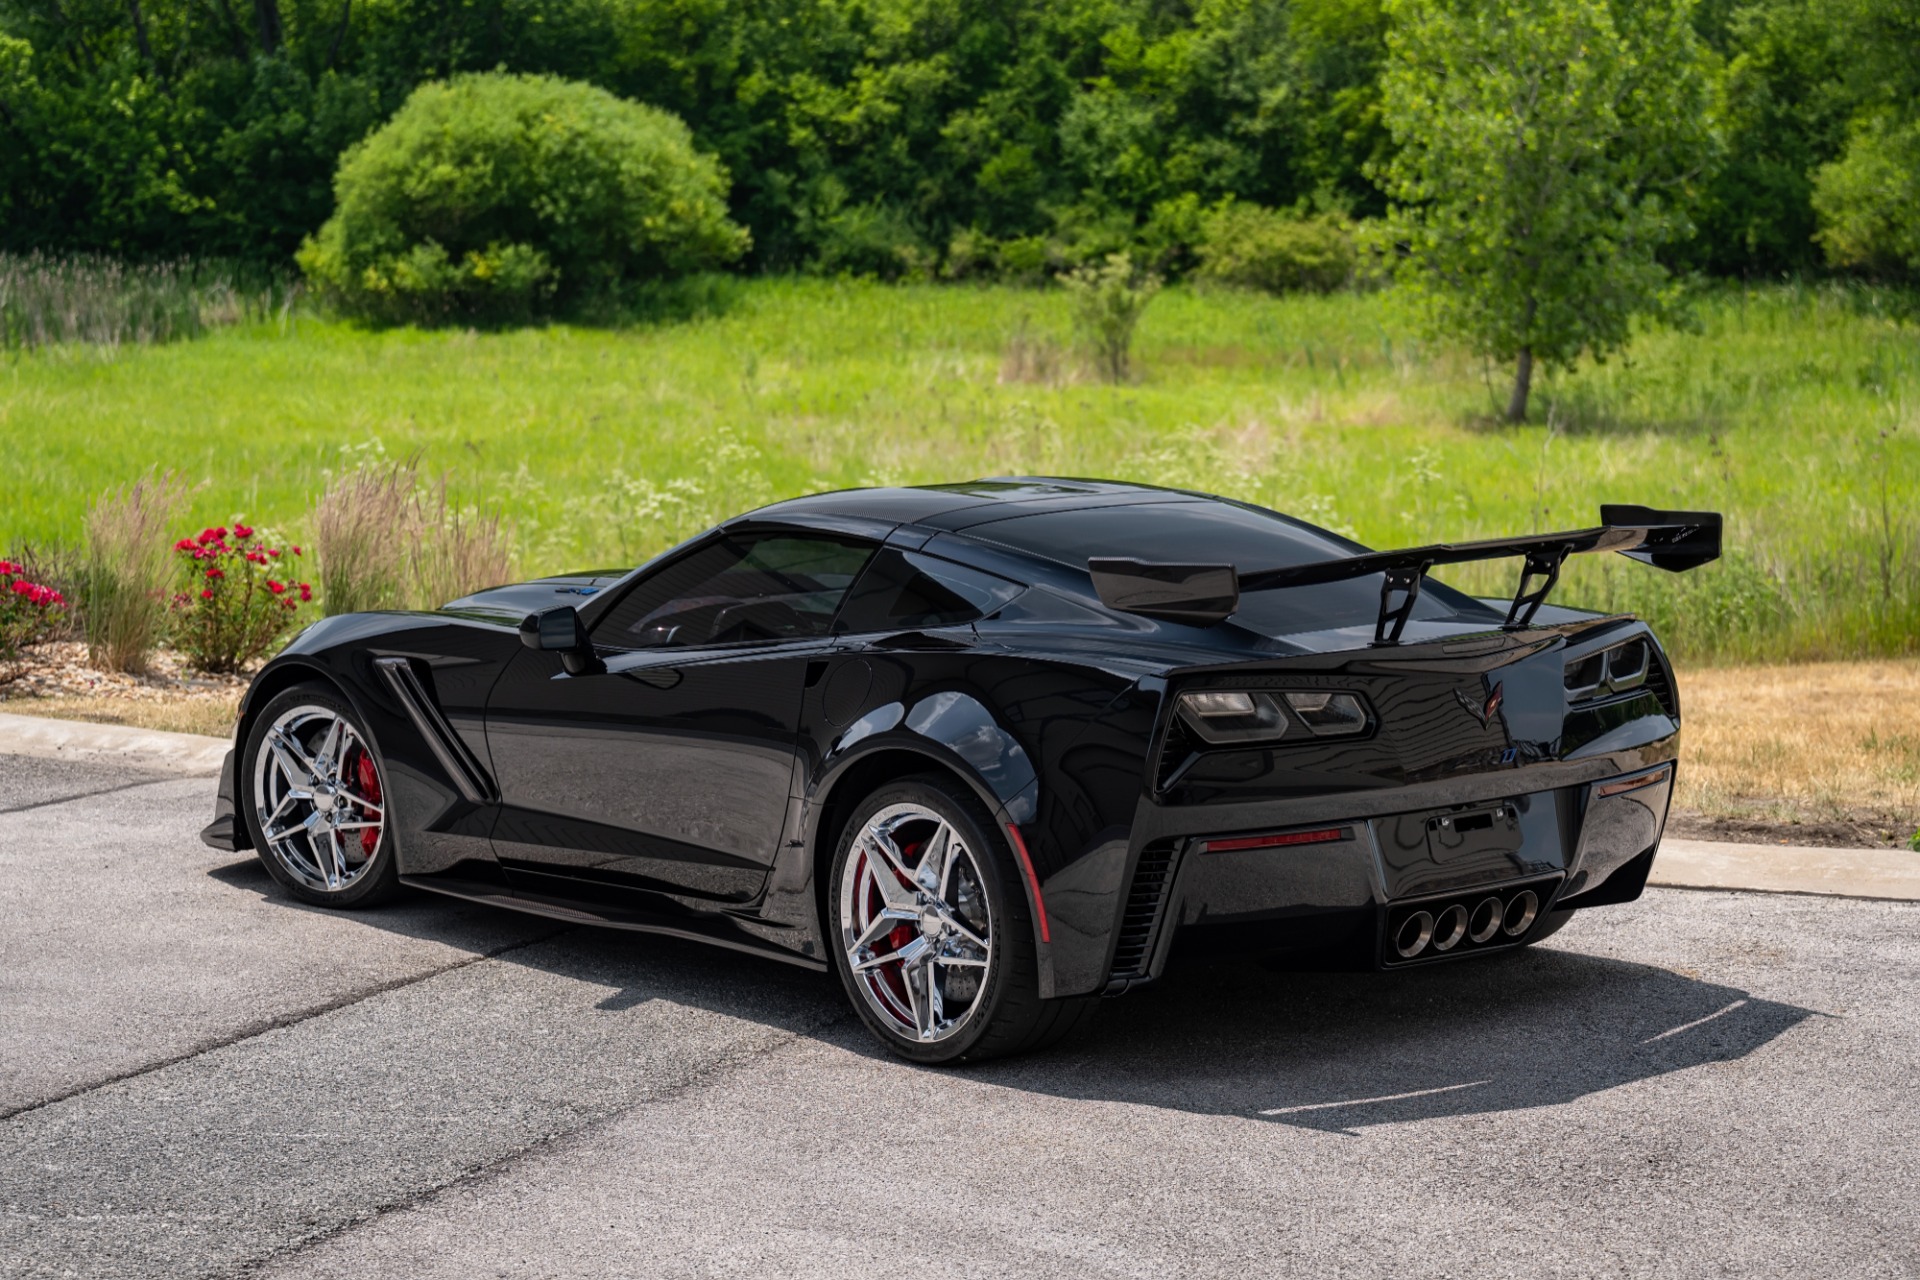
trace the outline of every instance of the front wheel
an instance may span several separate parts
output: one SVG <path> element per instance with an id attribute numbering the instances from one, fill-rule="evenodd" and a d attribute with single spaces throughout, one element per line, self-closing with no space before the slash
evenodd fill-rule
<path id="1" fill-rule="evenodd" d="M 272 875 L 294 898 L 320 905 L 350 907 L 370 905 L 393 896 L 399 888 L 387 811 L 388 798 L 384 769 L 371 739 L 347 701 L 325 684 L 303 684 L 279 693 L 260 711 L 248 735 L 243 762 L 248 789 L 244 813 L 255 849 Z"/>
<path id="2" fill-rule="evenodd" d="M 1040 1048 L 1071 1033 L 1090 1013 L 1095 997 L 1040 1000 L 1032 917 L 1010 849 L 982 804 L 957 784 L 937 775 L 896 781 L 875 791 L 857 808 L 841 835 L 829 881 L 836 965 L 851 1000 L 866 1025 L 891 1051 L 914 1061 L 935 1064 L 977 1060 Z"/>

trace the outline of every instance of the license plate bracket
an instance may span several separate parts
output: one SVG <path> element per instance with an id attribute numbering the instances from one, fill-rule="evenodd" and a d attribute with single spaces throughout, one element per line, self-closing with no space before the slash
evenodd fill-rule
<path id="1" fill-rule="evenodd" d="M 1495 804 L 1434 814 L 1426 820 L 1429 855 L 1438 863 L 1479 854 L 1496 853 L 1518 854 L 1523 844 L 1523 834 L 1518 807 L 1513 801 L 1502 801 Z"/>

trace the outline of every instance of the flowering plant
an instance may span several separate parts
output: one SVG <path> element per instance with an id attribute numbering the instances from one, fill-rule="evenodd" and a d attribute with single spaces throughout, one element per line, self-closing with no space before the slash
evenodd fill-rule
<path id="1" fill-rule="evenodd" d="M 19 674 L 16 664 L 21 648 L 47 639 L 59 612 L 66 608 L 66 600 L 58 590 L 29 581 L 24 575 L 25 566 L 0 558 L 0 683 L 7 682 Z"/>
<path id="2" fill-rule="evenodd" d="M 270 546 L 251 527 L 238 523 L 204 529 L 197 537 L 183 538 L 173 545 L 180 564 L 181 588 L 173 597 L 173 641 L 195 669 L 212 673 L 235 672 L 262 654 L 295 623 L 300 606 L 313 600 L 311 585 L 293 579 L 289 571 L 302 549 Z"/>

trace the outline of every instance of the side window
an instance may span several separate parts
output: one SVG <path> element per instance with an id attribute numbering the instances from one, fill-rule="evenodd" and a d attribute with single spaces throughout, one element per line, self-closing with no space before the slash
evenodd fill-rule
<path id="1" fill-rule="evenodd" d="M 678 648 L 825 636 L 844 596 L 874 551 L 873 544 L 851 539 L 802 534 L 764 534 L 725 538 L 671 563 L 639 583 L 594 627 L 594 643 L 620 649 Z"/>
<path id="2" fill-rule="evenodd" d="M 929 556 L 887 548 L 878 553 L 849 596 L 835 628 L 844 633 L 894 631 L 966 624 L 998 609 L 1025 589 L 1018 584 L 975 569 Z"/>

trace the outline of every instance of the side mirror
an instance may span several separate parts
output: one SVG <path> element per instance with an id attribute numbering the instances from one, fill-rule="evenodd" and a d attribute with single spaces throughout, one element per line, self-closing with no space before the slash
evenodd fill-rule
<path id="1" fill-rule="evenodd" d="M 564 669 L 571 675 L 598 674 L 606 669 L 598 657 L 578 611 L 571 605 L 559 605 L 531 614 L 522 621 L 519 628 L 522 643 L 529 648 L 560 653 Z"/>

